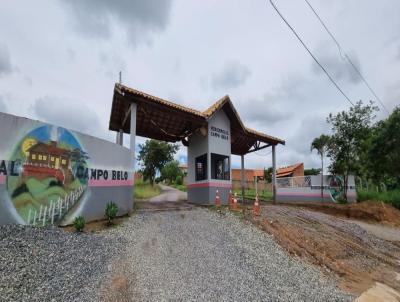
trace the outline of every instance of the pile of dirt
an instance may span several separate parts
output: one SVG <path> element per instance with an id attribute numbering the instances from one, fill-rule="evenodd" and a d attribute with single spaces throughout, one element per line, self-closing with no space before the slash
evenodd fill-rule
<path id="1" fill-rule="evenodd" d="M 400 242 L 396 241 L 392 242 L 381 239 L 367 232 L 355 223 L 316 211 L 312 206 L 310 211 L 304 207 L 300 208 L 286 205 L 267 205 L 262 207 L 262 215 L 258 217 L 246 215 L 252 222 L 268 233 L 274 236 L 278 243 L 290 253 L 306 260 L 336 274 L 340 280 L 340 284 L 343 289 L 355 294 L 359 294 L 370 288 L 377 281 L 396 289 L 400 291 L 400 284 L 395 278 L 396 272 L 400 272 Z M 374 216 L 367 210 L 362 209 L 369 204 L 345 206 L 339 205 L 322 207 L 326 212 L 330 211 L 335 215 L 348 217 L 346 213 L 357 213 L 352 215 L 358 215 L 370 220 L 384 219 L 392 222 L 393 217 L 388 215 Z"/>
<path id="2" fill-rule="evenodd" d="M 383 223 L 391 226 L 400 227 L 400 211 L 391 205 L 375 201 L 365 201 L 360 203 L 348 204 L 322 203 L 302 203 L 296 202 L 284 204 L 287 205 L 305 208 L 318 211 L 335 216 L 348 218 L 361 220 L 372 223 Z"/>

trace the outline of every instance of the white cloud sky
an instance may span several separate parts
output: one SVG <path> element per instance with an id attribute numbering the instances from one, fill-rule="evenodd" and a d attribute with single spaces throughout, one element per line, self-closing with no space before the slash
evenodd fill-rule
<path id="1" fill-rule="evenodd" d="M 348 109 L 348 103 L 335 89 L 266 1 L 213 1 L 162 0 L 142 1 L 125 0 L 107 1 L 69 1 L 65 0 L 32 2 L 6 0 L 0 5 L 0 110 L 17 115 L 48 121 L 114 141 L 115 135 L 107 131 L 114 84 L 121 69 L 123 84 L 184 105 L 203 110 L 225 94 L 229 95 L 246 125 L 286 140 L 286 146 L 279 146 L 277 160 L 280 166 L 303 161 L 307 167 L 319 167 L 319 157 L 309 152 L 309 146 L 314 137 L 330 130 L 325 120 L 328 113 Z M 400 103 L 400 85 L 398 79 L 400 72 L 400 2 L 394 0 L 374 1 L 370 0 L 338 1 L 313 0 L 311 2 L 390 110 Z M 374 99 L 372 95 L 342 60 L 336 47 L 303 0 L 282 0 L 276 2 L 282 12 L 353 101 Z M 246 167 L 267 167 L 271 165 L 271 155 L 267 149 L 247 156 Z M 183 160 L 186 150 L 182 148 L 177 157 Z M 238 166 L 239 158 L 233 157 L 233 165 Z M 126 135 L 125 144 L 130 144 Z"/>

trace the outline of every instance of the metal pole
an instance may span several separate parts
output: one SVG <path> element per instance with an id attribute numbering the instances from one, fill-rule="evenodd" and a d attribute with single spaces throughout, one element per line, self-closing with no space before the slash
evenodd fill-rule
<path id="1" fill-rule="evenodd" d="M 275 145 L 272 145 L 272 166 L 273 164 L 272 171 L 272 179 L 273 197 L 273 202 L 276 203 L 276 162 Z"/>
<path id="2" fill-rule="evenodd" d="M 258 185 L 258 180 L 257 176 L 254 177 L 255 186 L 255 190 L 256 196 L 258 192 L 257 183 Z"/>
<path id="3" fill-rule="evenodd" d="M 242 201 L 242 205 L 244 205 L 244 194 L 245 196 L 244 187 L 245 176 L 244 163 L 244 155 L 241 155 L 241 185 Z"/>

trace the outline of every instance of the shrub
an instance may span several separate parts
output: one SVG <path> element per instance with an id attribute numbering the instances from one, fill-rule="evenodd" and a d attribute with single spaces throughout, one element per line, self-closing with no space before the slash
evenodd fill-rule
<path id="1" fill-rule="evenodd" d="M 107 203 L 105 211 L 105 215 L 108 220 L 108 223 L 109 225 L 112 224 L 112 220 L 116 217 L 118 212 L 118 208 L 117 204 L 113 202 L 108 202 L 110 203 Z"/>
<path id="2" fill-rule="evenodd" d="M 81 232 L 83 231 L 85 224 L 85 220 L 83 216 L 79 216 L 75 218 L 73 223 L 76 230 L 76 231 Z"/>
<path id="3" fill-rule="evenodd" d="M 183 177 L 180 175 L 177 176 L 175 181 L 177 185 L 182 185 L 183 183 Z"/>

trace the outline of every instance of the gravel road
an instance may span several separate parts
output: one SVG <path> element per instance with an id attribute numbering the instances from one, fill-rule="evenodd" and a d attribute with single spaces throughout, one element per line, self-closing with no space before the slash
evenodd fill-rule
<path id="1" fill-rule="evenodd" d="M 252 225 L 246 224 L 233 214 L 221 215 L 206 209 L 196 208 L 190 211 L 181 211 L 146 213 L 141 213 L 132 217 L 119 228 L 109 232 L 109 236 L 116 234 L 122 235 L 128 244 L 118 260 L 113 263 L 109 279 L 103 286 L 103 300 L 108 301 L 350 301 L 354 298 L 336 289 L 335 280 L 322 274 L 318 269 L 286 254 L 273 238 Z"/>
<path id="2" fill-rule="evenodd" d="M 206 209 L 196 208 L 188 211 L 140 212 L 125 220 L 122 224 L 95 234 L 89 233 L 75 234 L 54 227 L 44 228 L 35 228 L 23 226 L 0 226 L 0 301 L 275 301 L 350 301 L 353 297 L 338 290 L 334 279 L 321 273 L 317 268 L 287 255 L 272 237 L 250 224 L 246 224 L 233 214 L 221 215 Z"/>
<path id="3" fill-rule="evenodd" d="M 107 263 L 111 261 L 111 257 L 123 244 L 123 239 L 118 236 L 104 236 L 96 234 L 83 234 L 69 233 L 56 227 L 41 228 L 16 225 L 0 226 L 0 301 L 99 301 L 99 291 L 102 280 L 107 273 Z"/>

